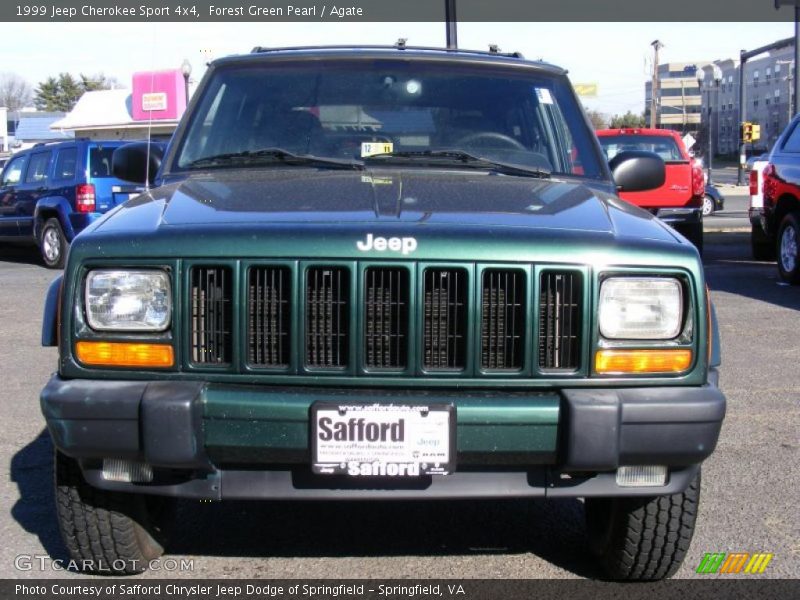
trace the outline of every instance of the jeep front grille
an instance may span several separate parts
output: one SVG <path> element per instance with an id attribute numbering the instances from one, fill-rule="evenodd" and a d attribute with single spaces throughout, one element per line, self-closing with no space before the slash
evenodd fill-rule
<path id="1" fill-rule="evenodd" d="M 483 271 L 481 317 L 481 365 L 482 369 L 519 370 L 523 367 L 523 348 L 526 324 L 525 311 L 525 277 L 523 272 L 518 270 L 492 270 Z"/>
<path id="2" fill-rule="evenodd" d="M 250 268 L 248 278 L 248 364 L 259 367 L 285 367 L 289 365 L 290 357 L 291 313 L 291 272 L 288 267 L 259 266 Z"/>
<path id="3" fill-rule="evenodd" d="M 533 378 L 584 370 L 586 332 L 584 318 L 585 272 L 579 267 L 564 268 L 518 264 L 482 265 L 478 263 L 420 265 L 411 261 L 378 264 L 283 261 L 278 265 L 242 262 L 240 266 L 199 264 L 189 267 L 188 286 L 184 296 L 188 305 L 186 363 L 194 368 L 224 369 L 228 373 L 268 371 L 290 375 L 323 374 L 353 377 L 376 376 L 475 378 Z"/>
<path id="4" fill-rule="evenodd" d="M 571 371 L 578 368 L 580 359 L 581 335 L 581 305 L 582 293 L 580 272 L 555 272 L 547 271 L 541 274 L 540 285 L 539 318 L 539 346 L 538 351 L 540 368 Z"/>
<path id="5" fill-rule="evenodd" d="M 429 268 L 424 271 L 424 293 L 423 344 L 424 350 L 423 365 L 426 370 L 462 370 L 466 365 L 466 337 L 468 329 L 467 314 L 467 275 L 463 269 L 443 269 Z"/>
<path id="6" fill-rule="evenodd" d="M 230 363 L 232 352 L 232 309 L 231 305 L 232 283 L 231 269 L 227 267 L 199 266 L 191 270 L 189 295 L 191 306 L 191 362 L 198 364 L 224 365 Z"/>
<path id="7" fill-rule="evenodd" d="M 349 316 L 349 272 L 343 267 L 321 267 L 309 269 L 306 274 L 306 313 L 305 320 L 306 342 L 306 365 L 310 367 L 339 368 L 348 366 Z"/>
<path id="8" fill-rule="evenodd" d="M 364 336 L 365 367 L 377 369 L 403 369 L 407 366 L 408 318 L 408 295 L 409 291 L 408 270 L 401 268 L 368 268 L 365 275 L 364 304 Z"/>

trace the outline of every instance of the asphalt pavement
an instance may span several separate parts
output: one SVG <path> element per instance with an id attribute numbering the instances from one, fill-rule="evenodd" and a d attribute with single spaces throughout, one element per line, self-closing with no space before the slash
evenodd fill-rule
<path id="1" fill-rule="evenodd" d="M 303 504 L 234 502 L 210 504 L 180 501 L 172 526 L 167 558 L 193 560 L 192 570 L 147 573 L 140 578 L 173 577 L 488 578 L 580 578 L 598 576 L 587 552 L 581 501 L 307 503 Z M 706 552 L 772 552 L 775 556 L 762 577 L 800 578 L 800 444 L 797 425 L 800 417 L 800 382 L 796 375 L 800 357 L 797 334 L 800 288 L 780 284 L 774 264 L 751 262 L 746 233 L 709 233 L 706 237 L 706 271 L 720 323 L 723 348 L 721 386 L 728 399 L 728 412 L 717 450 L 703 467 L 701 508 L 694 540 L 679 577 L 696 578 L 695 570 Z M 44 291 L 56 274 L 43 268 L 32 251 L 0 246 L 0 363 L 2 370 L 0 405 L 3 510 L 0 514 L 0 577 L 77 577 L 81 575 L 39 568 L 37 558 L 29 571 L 19 557 L 66 558 L 55 520 L 52 486 L 52 447 L 39 410 L 38 394 L 56 366 L 56 350 L 39 346 Z"/>

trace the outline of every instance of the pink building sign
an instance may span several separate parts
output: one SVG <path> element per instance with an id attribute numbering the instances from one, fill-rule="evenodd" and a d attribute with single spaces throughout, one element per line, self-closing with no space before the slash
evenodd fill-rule
<path id="1" fill-rule="evenodd" d="M 135 121 L 160 120 L 174 120 L 180 118 L 186 107 L 187 100 L 183 75 L 179 69 L 139 72 L 133 74 L 132 107 L 132 116 Z"/>

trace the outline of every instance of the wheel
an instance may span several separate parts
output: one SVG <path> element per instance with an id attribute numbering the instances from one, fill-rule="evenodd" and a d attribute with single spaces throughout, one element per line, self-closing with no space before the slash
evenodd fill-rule
<path id="1" fill-rule="evenodd" d="M 462 146 L 483 148 L 488 147 L 497 147 L 497 141 L 502 145 L 517 150 L 526 150 L 525 146 L 517 140 L 507 135 L 497 132 L 479 132 L 467 135 L 458 140 L 453 144 L 457 148 L 461 148 Z"/>
<path id="2" fill-rule="evenodd" d="M 793 212 L 786 215 L 783 219 L 779 228 L 777 246 L 778 269 L 781 276 L 784 280 L 793 284 L 800 284 L 800 258 L 798 255 L 798 243 L 800 240 L 800 212 Z"/>
<path id="3" fill-rule="evenodd" d="M 761 227 L 757 225 L 751 225 L 751 247 L 753 259 L 759 261 L 771 261 L 775 260 L 775 242 L 769 239 Z"/>
<path id="4" fill-rule="evenodd" d="M 682 225 L 676 228 L 684 237 L 696 247 L 702 257 L 703 251 L 703 226 L 702 221 L 698 223 L 693 223 L 686 225 Z"/>
<path id="5" fill-rule="evenodd" d="M 686 555 L 693 535 L 700 494 L 700 471 L 684 493 L 654 497 L 598 498 L 586 498 L 585 507 L 590 549 L 597 558 L 606 577 L 616 580 L 657 580 L 670 577 L 677 571 Z"/>
<path id="6" fill-rule="evenodd" d="M 41 231 L 39 243 L 42 259 L 47 267 L 53 269 L 59 269 L 63 268 L 69 246 L 60 223 L 57 218 L 49 218 L 45 223 Z"/>
<path id="7" fill-rule="evenodd" d="M 162 555 L 164 549 L 152 524 L 144 496 L 96 489 L 87 484 L 76 461 L 56 451 L 55 458 L 55 491 L 57 514 L 60 531 L 72 559 L 85 571 L 124 574 L 138 573 L 144 571 L 152 560 Z"/>
<path id="8" fill-rule="evenodd" d="M 715 200 L 708 194 L 704 196 L 703 202 L 702 213 L 704 217 L 712 215 L 715 211 Z"/>

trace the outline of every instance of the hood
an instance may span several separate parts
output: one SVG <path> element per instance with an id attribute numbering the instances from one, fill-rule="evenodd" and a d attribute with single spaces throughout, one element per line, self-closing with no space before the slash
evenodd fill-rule
<path id="1" fill-rule="evenodd" d="M 369 235 L 385 238 L 415 236 L 420 240 L 418 258 L 440 258 L 443 251 L 459 246 L 458 255 L 480 252 L 481 243 L 550 243 L 554 246 L 577 243 L 614 245 L 622 238 L 675 244 L 676 238 L 658 219 L 604 191 L 602 182 L 595 188 L 573 180 L 545 179 L 500 175 L 483 171 L 416 169 L 383 169 L 355 171 L 297 168 L 273 168 L 245 170 L 204 172 L 154 189 L 129 201 L 96 223 L 89 231 L 94 240 L 137 237 L 146 253 L 149 239 L 206 241 L 211 255 L 281 255 L 283 239 L 294 244 L 287 256 L 319 255 L 334 257 L 364 256 L 354 251 L 354 240 L 366 240 Z M 175 249 L 175 256 L 195 255 L 184 246 Z M 236 239 L 239 245 L 225 251 L 224 244 Z M 270 241 L 272 248 L 263 249 L 264 242 Z M 342 243 L 338 249 L 331 241 Z"/>

